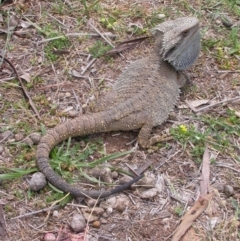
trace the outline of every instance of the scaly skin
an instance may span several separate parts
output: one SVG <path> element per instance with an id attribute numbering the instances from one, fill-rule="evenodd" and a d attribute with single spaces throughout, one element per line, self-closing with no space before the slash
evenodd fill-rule
<path id="1" fill-rule="evenodd" d="M 119 77 L 110 93 L 109 97 L 102 99 L 99 104 L 101 111 L 91 114 L 87 114 L 61 124 L 49 131 L 43 136 L 37 149 L 36 159 L 40 171 L 44 173 L 49 182 L 59 189 L 76 197 L 82 197 L 103 198 L 127 188 L 143 176 L 136 177 L 130 182 L 124 185 L 108 191 L 86 191 L 69 184 L 54 172 L 49 164 L 48 160 L 51 149 L 56 145 L 69 137 L 82 136 L 94 133 L 121 130 L 129 130 L 140 129 L 138 137 L 138 141 L 141 146 L 146 148 L 152 145 L 162 138 L 158 136 L 151 137 L 152 128 L 163 123 L 167 118 L 169 113 L 174 107 L 178 99 L 180 86 L 178 69 L 183 70 L 191 66 L 198 56 L 200 47 L 199 22 L 194 18 L 181 18 L 158 25 L 153 31 L 156 40 L 155 47 L 148 57 L 134 62 Z M 189 51 L 189 47 L 193 49 Z"/>

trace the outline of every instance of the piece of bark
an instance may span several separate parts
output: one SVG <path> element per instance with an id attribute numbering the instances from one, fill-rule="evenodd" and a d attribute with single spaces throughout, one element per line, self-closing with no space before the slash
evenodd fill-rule
<path id="1" fill-rule="evenodd" d="M 180 240 L 180 239 L 191 226 L 194 220 L 196 220 L 201 213 L 206 209 L 213 196 L 213 192 L 212 192 L 203 197 L 200 197 L 185 215 L 181 218 L 181 222 L 180 224 L 175 231 L 174 235 L 173 236 L 172 241 L 176 241 Z"/>

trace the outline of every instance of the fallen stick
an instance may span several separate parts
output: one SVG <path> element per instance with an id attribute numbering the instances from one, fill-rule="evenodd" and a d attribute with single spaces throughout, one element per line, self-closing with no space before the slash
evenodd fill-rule
<path id="1" fill-rule="evenodd" d="M 10 65 L 16 75 L 17 79 L 19 82 L 21 86 L 24 96 L 28 101 L 31 107 L 38 118 L 39 120 L 41 119 L 39 113 L 36 108 L 32 100 L 24 86 L 23 83 L 14 66 L 11 62 L 11 61 L 4 57 L 5 56 L 0 55 L 0 57 Z"/>
<path id="2" fill-rule="evenodd" d="M 213 192 L 208 194 L 203 197 L 200 197 L 185 215 L 181 218 L 181 222 L 177 229 L 176 229 L 172 239 L 172 241 L 176 241 L 180 240 L 180 239 L 191 226 L 194 220 L 196 220 L 199 216 L 199 215 L 203 213 L 204 211 L 208 206 L 213 196 Z"/>

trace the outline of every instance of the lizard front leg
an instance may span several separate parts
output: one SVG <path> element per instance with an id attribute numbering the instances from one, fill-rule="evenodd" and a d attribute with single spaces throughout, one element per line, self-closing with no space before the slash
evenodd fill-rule
<path id="1" fill-rule="evenodd" d="M 138 141 L 141 147 L 146 148 L 147 148 L 157 143 L 158 142 L 163 142 L 168 141 L 173 139 L 173 137 L 166 134 L 162 135 L 158 135 L 152 136 L 152 134 L 151 134 L 153 126 L 149 124 L 144 124 L 142 128 L 140 130 L 138 137 Z"/>

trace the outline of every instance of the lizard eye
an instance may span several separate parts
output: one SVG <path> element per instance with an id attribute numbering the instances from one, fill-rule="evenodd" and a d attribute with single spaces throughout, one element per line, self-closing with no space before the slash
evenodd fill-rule
<path id="1" fill-rule="evenodd" d="M 188 35 L 189 34 L 189 30 L 185 30 L 187 31 L 182 32 L 182 34 L 184 37 Z"/>

